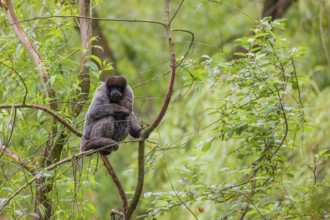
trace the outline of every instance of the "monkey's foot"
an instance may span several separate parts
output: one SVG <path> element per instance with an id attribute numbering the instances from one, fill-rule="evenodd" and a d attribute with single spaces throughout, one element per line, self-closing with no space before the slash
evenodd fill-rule
<path id="1" fill-rule="evenodd" d="M 111 154 L 112 151 L 117 151 L 119 147 L 119 145 L 116 145 L 112 146 L 106 149 L 100 151 L 100 154 L 106 156 L 110 154 Z"/>

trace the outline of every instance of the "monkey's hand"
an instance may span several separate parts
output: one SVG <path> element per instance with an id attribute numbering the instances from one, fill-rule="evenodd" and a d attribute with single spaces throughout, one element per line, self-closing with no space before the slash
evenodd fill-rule
<path id="1" fill-rule="evenodd" d="M 141 134 L 142 130 L 143 129 L 139 126 L 136 118 L 134 112 L 132 112 L 129 117 L 129 127 L 130 125 L 129 134 L 134 138 L 139 138 Z"/>
<path id="2" fill-rule="evenodd" d="M 125 116 L 127 117 L 130 113 L 129 109 L 125 107 L 121 106 L 117 104 L 112 103 L 108 104 L 96 105 L 92 103 L 89 110 L 88 109 L 87 116 L 90 118 L 94 120 L 97 120 L 104 117 L 109 116 L 115 116 L 119 113 L 120 115 Z"/>
<path id="3" fill-rule="evenodd" d="M 128 108 L 122 106 L 118 106 L 118 110 L 117 108 L 114 112 L 114 115 L 116 119 L 122 119 L 127 118 L 130 114 L 130 112 Z"/>

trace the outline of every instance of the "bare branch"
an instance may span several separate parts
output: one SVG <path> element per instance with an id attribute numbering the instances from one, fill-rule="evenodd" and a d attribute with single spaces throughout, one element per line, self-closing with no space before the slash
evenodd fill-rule
<path id="1" fill-rule="evenodd" d="M 172 96 L 175 78 L 176 70 L 176 60 L 173 41 L 172 36 L 172 31 L 170 26 L 169 13 L 169 0 L 164 0 L 164 25 L 166 32 L 168 40 L 170 56 L 170 80 L 167 93 L 161 109 L 158 115 L 151 125 L 142 131 L 141 138 L 142 139 L 139 143 L 138 158 L 138 178 L 136 187 L 135 192 L 129 207 L 127 216 L 129 220 L 136 208 L 140 199 L 142 193 L 144 182 L 144 156 L 145 140 L 149 135 L 159 124 L 163 118 L 167 110 Z"/>
<path id="2" fill-rule="evenodd" d="M 164 2 L 164 21 L 165 25 L 164 25 L 166 32 L 168 40 L 170 57 L 170 79 L 167 94 L 164 101 L 161 109 L 158 115 L 154 121 L 153 120 L 152 124 L 142 131 L 141 138 L 147 138 L 152 131 L 157 127 L 163 118 L 167 110 L 172 96 L 175 78 L 176 72 L 176 59 L 174 47 L 174 44 L 172 36 L 172 31 L 170 26 L 169 13 L 169 2 L 170 1 L 166 0 Z"/>
<path id="3" fill-rule="evenodd" d="M 138 178 L 134 194 L 131 202 L 127 212 L 128 220 L 129 220 L 131 216 L 135 210 L 137 206 L 141 196 L 143 188 L 144 182 L 144 176 L 145 172 L 144 167 L 144 156 L 145 142 L 146 141 L 142 140 L 139 142 L 138 157 Z"/>
<path id="4" fill-rule="evenodd" d="M 54 15 L 50 16 L 40 16 L 22 20 L 17 20 L 16 22 L 12 23 L 9 24 L 1 28 L 0 29 L 1 30 L 11 26 L 15 25 L 19 23 L 26 22 L 43 19 L 60 18 L 65 18 L 78 19 L 82 18 L 92 20 L 102 21 L 117 22 L 139 23 L 144 23 L 155 24 L 163 26 L 165 26 L 165 24 L 161 22 L 152 20 L 134 19 L 124 19 L 117 18 L 119 19 L 113 18 L 100 18 L 84 16 L 68 15 Z"/>
<path id="5" fill-rule="evenodd" d="M 105 166 L 109 174 L 112 178 L 112 179 L 116 186 L 122 200 L 123 208 L 124 217 L 127 212 L 128 208 L 128 204 L 126 195 L 124 190 L 120 182 L 116 173 L 107 157 L 103 155 L 101 155 L 101 158 L 104 163 Z"/>

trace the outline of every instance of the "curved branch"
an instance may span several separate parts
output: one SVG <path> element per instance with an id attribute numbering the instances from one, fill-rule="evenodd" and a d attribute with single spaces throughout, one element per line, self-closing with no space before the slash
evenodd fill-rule
<path id="1" fill-rule="evenodd" d="M 164 0 L 164 19 L 165 25 L 164 25 L 166 32 L 168 40 L 170 55 L 170 79 L 167 94 L 164 101 L 161 109 L 158 115 L 155 120 L 151 124 L 151 125 L 144 129 L 141 134 L 141 139 L 139 143 L 138 158 L 138 178 L 134 194 L 127 213 L 128 219 L 129 219 L 135 210 L 137 206 L 141 196 L 143 188 L 144 182 L 144 158 L 145 140 L 149 135 L 159 124 L 163 118 L 167 110 L 172 96 L 175 78 L 176 70 L 176 60 L 174 48 L 174 43 L 172 37 L 172 31 L 170 25 L 171 21 L 169 19 L 169 0 Z"/>
<path id="2" fill-rule="evenodd" d="M 83 136 L 82 135 L 82 133 L 74 128 L 71 124 L 58 115 L 57 114 L 56 112 L 44 106 L 39 105 L 35 104 L 0 104 L 0 108 L 32 108 L 41 110 L 45 112 L 54 117 L 58 121 L 79 137 Z"/>
<path id="3" fill-rule="evenodd" d="M 164 25 L 166 32 L 168 40 L 169 49 L 170 55 L 170 79 L 167 94 L 164 101 L 161 109 L 158 115 L 155 120 L 151 123 L 152 124 L 143 130 L 141 135 L 142 139 L 146 139 L 149 135 L 159 124 L 163 118 L 168 108 L 172 95 L 173 91 L 176 72 L 176 59 L 174 47 L 174 44 L 172 36 L 172 31 L 170 26 L 169 13 L 169 1 L 165 0 L 164 9 L 164 17 L 165 25 Z"/>
<path id="4" fill-rule="evenodd" d="M 143 188 L 144 182 L 144 172 L 145 174 L 144 165 L 144 156 L 145 142 L 146 141 L 142 140 L 140 142 L 139 140 L 138 157 L 138 178 L 134 194 L 131 202 L 129 208 L 128 206 L 127 215 L 127 216 L 129 220 L 131 216 L 135 210 L 137 206 L 141 196 Z"/>
<path id="5" fill-rule="evenodd" d="M 20 74 L 15 70 L 13 66 L 13 62 L 10 63 L 12 64 L 11 67 L 6 64 L 2 62 L 0 62 L 0 64 L 1 64 L 15 72 L 15 73 L 19 78 L 20 80 L 23 84 L 25 89 L 25 93 L 23 99 L 22 104 L 25 104 L 27 95 L 28 94 L 28 90 L 25 82 Z"/>
<path id="6" fill-rule="evenodd" d="M 107 157 L 103 155 L 101 155 L 101 158 L 104 163 L 105 166 L 109 174 L 112 178 L 112 179 L 116 186 L 122 200 L 123 208 L 124 217 L 128 209 L 128 204 L 126 195 L 124 190 L 120 182 L 116 173 Z"/>
<path id="7" fill-rule="evenodd" d="M 174 14 L 170 20 L 169 23 L 170 25 L 178 13 L 182 6 L 185 0 L 181 0 L 180 4 L 179 5 L 174 13 Z"/>
<path id="8" fill-rule="evenodd" d="M 289 131 L 289 127 L 288 122 L 287 115 L 286 115 L 283 103 L 283 99 L 281 98 L 279 89 L 275 86 L 276 92 L 277 92 L 278 100 L 282 114 L 283 114 L 284 124 L 284 134 L 280 144 L 279 145 L 276 149 L 268 158 L 268 160 L 271 160 L 277 153 L 283 145 L 287 137 Z"/>

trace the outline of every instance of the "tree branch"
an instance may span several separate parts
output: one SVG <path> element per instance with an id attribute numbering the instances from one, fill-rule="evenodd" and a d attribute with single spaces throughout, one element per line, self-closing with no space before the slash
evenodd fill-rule
<path id="1" fill-rule="evenodd" d="M 168 40 L 169 49 L 170 55 L 170 79 L 167 94 L 164 101 L 161 109 L 158 115 L 155 120 L 151 123 L 151 125 L 146 128 L 142 131 L 141 137 L 142 139 L 146 139 L 149 135 L 159 124 L 163 118 L 168 108 L 172 95 L 173 91 L 176 72 L 176 59 L 174 47 L 174 44 L 172 36 L 172 31 L 170 26 L 169 13 L 169 0 L 165 0 L 164 3 L 164 25 L 166 32 Z"/>
<path id="2" fill-rule="evenodd" d="M 35 175 L 36 171 L 31 167 L 27 165 L 27 163 L 22 160 L 19 156 L 10 150 L 9 149 L 7 146 L 2 146 L 2 144 L 0 141 L 0 152 L 2 152 L 6 155 L 12 159 L 20 165 L 21 165 L 23 169 L 27 170 L 31 175 Z"/>
<path id="3" fill-rule="evenodd" d="M 141 140 L 140 142 L 139 140 L 138 157 L 138 178 L 134 194 L 131 202 L 128 209 L 127 214 L 127 220 L 129 220 L 131 216 L 135 210 L 137 206 L 141 196 L 143 188 L 144 182 L 144 176 L 145 172 L 144 167 L 144 154 L 145 144 L 145 140 Z"/>
<path id="4" fill-rule="evenodd" d="M 106 156 L 100 154 L 101 156 L 102 161 L 103 161 L 106 168 L 109 174 L 112 178 L 112 179 L 116 186 L 122 200 L 123 210 L 124 215 L 125 217 L 128 209 L 128 204 L 126 195 L 124 190 L 119 180 L 117 175 L 110 162 Z"/>
<path id="5" fill-rule="evenodd" d="M 2 0 L 0 3 L 3 10 L 16 36 L 22 45 L 24 46 L 32 60 L 37 68 L 41 82 L 43 86 L 47 99 L 49 99 L 49 105 L 51 109 L 55 110 L 59 107 L 58 106 L 54 99 L 55 97 L 55 93 L 48 82 L 50 77 L 49 78 L 49 74 L 42 61 L 42 57 L 41 56 L 32 43 L 25 32 L 18 19 L 14 11 L 12 4 L 10 0 Z"/>
<path id="6" fill-rule="evenodd" d="M 137 206 L 141 196 L 143 188 L 144 182 L 144 158 L 145 140 L 149 135 L 159 124 L 163 118 L 167 110 L 172 96 L 175 78 L 176 70 L 176 60 L 173 40 L 172 37 L 172 31 L 170 26 L 169 13 L 169 0 L 164 0 L 164 25 L 166 32 L 168 40 L 170 56 L 170 79 L 167 94 L 164 101 L 161 109 L 158 115 L 151 125 L 144 129 L 141 135 L 141 139 L 139 143 L 138 158 L 138 178 L 137 183 L 133 197 L 129 207 L 127 215 L 129 220 L 135 210 Z"/>
<path id="7" fill-rule="evenodd" d="M 46 99 L 48 103 L 49 108 L 55 111 L 58 110 L 58 104 L 55 98 L 55 92 L 49 82 L 50 76 L 49 72 L 47 67 L 43 61 L 41 55 L 34 46 L 28 36 L 19 22 L 14 10 L 12 4 L 10 0 L 1 0 L 0 4 L 9 22 L 12 26 L 14 32 L 20 43 L 24 46 L 33 62 L 34 63 L 39 74 L 39 77 L 45 93 Z M 52 216 L 53 212 L 51 204 L 51 199 L 47 198 L 47 193 L 52 189 L 52 183 L 46 189 L 42 189 L 45 182 L 44 178 L 39 178 L 36 185 L 35 206 L 35 211 L 39 217 L 44 218 L 49 218 Z M 53 155 L 51 155 L 52 149 L 54 143 L 54 139 L 52 138 L 47 141 L 43 157 L 41 158 L 40 165 L 42 167 L 51 164 L 52 162 Z M 56 119 L 52 116 L 50 127 L 50 137 L 54 137 L 57 132 Z M 58 152 L 59 157 L 63 146 L 55 144 L 54 147 L 59 147 L 58 149 L 54 149 L 54 151 Z M 42 214 L 41 211 L 38 207 L 41 203 L 45 208 Z"/>
<path id="8" fill-rule="evenodd" d="M 77 158 L 80 158 L 85 156 L 90 155 L 94 153 L 102 150 L 110 146 L 105 146 L 105 147 L 95 150 L 91 150 L 82 152 L 77 154 L 75 154 L 70 157 L 64 159 L 57 162 L 53 163 L 50 165 L 41 169 L 41 170 L 36 171 L 36 174 L 42 174 L 44 171 L 51 170 L 60 165 L 74 160 L 74 161 L 78 161 Z M 34 176 L 22 186 L 19 188 L 10 196 L 3 201 L 0 206 L 0 213 L 8 204 L 11 200 L 23 190 L 31 184 L 31 183 L 41 177 L 39 176 L 41 175 L 36 175 Z"/>
<path id="9" fill-rule="evenodd" d="M 77 104 L 73 107 L 73 111 L 76 116 L 78 116 L 82 109 L 86 100 L 88 99 L 88 95 L 90 90 L 90 83 L 89 68 L 85 64 L 90 61 L 89 56 L 91 53 L 91 49 L 90 42 L 92 35 L 92 20 L 84 18 L 90 15 L 90 0 L 79 0 L 79 14 L 82 18 L 79 18 L 79 24 L 81 39 L 81 49 L 80 66 L 80 70 L 78 75 L 79 83 L 80 88 L 78 98 L 73 101 Z"/>
<path id="10" fill-rule="evenodd" d="M 12 23 L 9 24 L 1 28 L 0 29 L 1 30 L 7 27 L 15 25 L 19 23 L 26 22 L 43 19 L 60 18 L 64 18 L 79 19 L 83 18 L 85 19 L 101 21 L 118 22 L 138 23 L 146 23 L 155 24 L 163 26 L 165 26 L 165 24 L 161 22 L 152 20 L 134 19 L 123 19 L 117 18 L 119 19 L 113 18 L 99 18 L 86 16 L 68 15 L 53 15 L 51 16 L 39 16 L 27 19 L 21 20 L 17 20 L 16 22 Z M 7 0 L 3 0 L 1 1 L 5 1 Z"/>
<path id="11" fill-rule="evenodd" d="M 54 111 L 44 106 L 39 105 L 35 104 L 0 104 L 0 108 L 32 108 L 41 110 L 49 114 L 55 118 L 56 118 L 56 120 L 62 124 L 79 137 L 83 136 L 82 135 L 82 133 L 74 128 L 71 124 L 62 118 Z"/>

